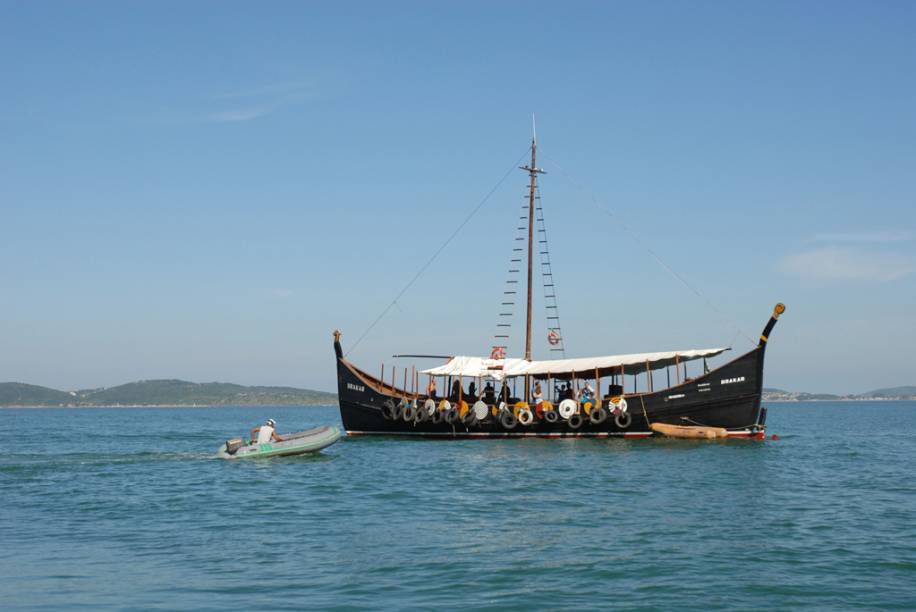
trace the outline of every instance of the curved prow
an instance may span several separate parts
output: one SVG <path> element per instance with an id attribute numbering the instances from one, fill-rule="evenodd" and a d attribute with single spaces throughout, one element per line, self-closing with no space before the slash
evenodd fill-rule
<path id="1" fill-rule="evenodd" d="M 334 340 L 334 346 L 335 352 L 337 359 L 343 359 L 343 353 L 342 348 L 340 342 L 340 338 L 342 334 L 340 330 L 336 330 L 333 332 Z"/>
<path id="2" fill-rule="evenodd" d="M 784 313 L 786 309 L 785 305 L 778 302 L 774 308 L 773 313 L 760 337 L 758 347 L 764 347 L 768 340 L 768 338 L 780 315 Z"/>

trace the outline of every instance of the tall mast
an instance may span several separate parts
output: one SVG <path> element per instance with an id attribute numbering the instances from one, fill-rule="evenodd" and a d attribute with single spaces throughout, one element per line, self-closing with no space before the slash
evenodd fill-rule
<path id="1" fill-rule="evenodd" d="M 545 172 L 536 166 L 536 128 L 533 115 L 532 118 L 532 129 L 531 162 L 530 166 L 522 166 L 521 168 L 530 174 L 529 199 L 528 238 L 527 294 L 526 337 L 525 350 L 525 360 L 531 361 L 532 299 L 533 248 L 534 205 L 536 178 L 537 174 Z M 527 399 L 527 383 L 526 385 L 526 401 Z"/>

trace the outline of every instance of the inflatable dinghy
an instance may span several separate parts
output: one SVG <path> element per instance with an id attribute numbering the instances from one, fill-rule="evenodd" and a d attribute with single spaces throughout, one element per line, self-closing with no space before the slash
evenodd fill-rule
<path id="1" fill-rule="evenodd" d="M 723 428 L 700 426 L 683 426 L 658 423 L 651 423 L 650 428 L 655 432 L 670 437 L 692 439 L 718 439 L 728 437 L 727 430 Z"/>
<path id="2" fill-rule="evenodd" d="M 246 443 L 240 438 L 227 440 L 218 452 L 219 456 L 226 459 L 237 458 L 261 458 L 297 455 L 319 451 L 335 443 L 342 436 L 338 427 L 326 426 L 295 433 L 279 435 L 280 440 L 268 443 L 259 444 L 255 443 Z"/>

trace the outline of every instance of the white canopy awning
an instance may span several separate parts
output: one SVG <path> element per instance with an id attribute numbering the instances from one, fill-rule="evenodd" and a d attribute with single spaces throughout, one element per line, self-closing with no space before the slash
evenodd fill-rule
<path id="1" fill-rule="evenodd" d="M 491 378 L 500 380 L 504 377 L 503 373 L 506 368 L 529 363 L 522 359 L 487 359 L 478 357 L 462 356 L 457 356 L 452 358 L 444 365 L 422 371 L 421 373 L 437 376 L 460 376 L 472 378 Z"/>
<path id="2" fill-rule="evenodd" d="M 633 374 L 645 372 L 647 367 L 653 370 L 688 361 L 716 356 L 730 349 L 727 348 L 711 348 L 661 352 L 540 361 L 527 361 L 523 359 L 510 359 L 496 360 L 477 357 L 455 356 L 444 365 L 422 371 L 422 373 L 437 376 L 489 377 L 497 380 L 528 375 L 538 378 L 570 378 L 576 375 L 585 378 L 591 378 L 597 369 L 600 376 L 620 373 L 622 367 L 625 374 Z"/>

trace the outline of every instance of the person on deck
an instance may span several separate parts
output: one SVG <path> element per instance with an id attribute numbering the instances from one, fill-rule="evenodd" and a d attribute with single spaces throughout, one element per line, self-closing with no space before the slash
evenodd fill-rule
<path id="1" fill-rule="evenodd" d="M 252 428 L 250 435 L 251 443 L 263 444 L 280 440 L 276 433 L 276 422 L 270 417 L 263 426 Z"/>
<path id="2" fill-rule="evenodd" d="M 510 399 L 509 388 L 507 384 L 503 382 L 500 393 L 500 402 L 504 402 L 508 405 Z"/>
<path id="3" fill-rule="evenodd" d="M 594 398 L 594 391 L 591 387 L 589 383 L 586 383 L 582 390 L 580 391 L 580 395 L 579 399 L 580 403 L 584 403 L 590 401 Z"/>
<path id="4" fill-rule="evenodd" d="M 458 401 L 459 395 L 461 391 L 461 384 L 457 379 L 453 381 L 453 382 L 449 399 L 453 403 Z"/>
<path id="5" fill-rule="evenodd" d="M 475 381 L 471 381 L 469 384 L 468 393 L 468 397 L 471 401 L 475 401 L 478 399 L 476 385 Z"/>
<path id="6" fill-rule="evenodd" d="M 430 398 L 435 400 L 437 397 L 437 387 L 434 379 L 430 377 L 429 383 L 427 387 L 427 396 Z"/>
<path id="7" fill-rule="evenodd" d="M 543 406 L 543 395 L 541 385 L 538 380 L 535 384 L 533 391 L 533 399 L 535 410 L 535 414 L 540 418 L 542 414 Z"/>
<path id="8" fill-rule="evenodd" d="M 483 390 L 483 401 L 488 404 L 495 404 L 495 390 L 491 382 L 487 381 Z"/>

